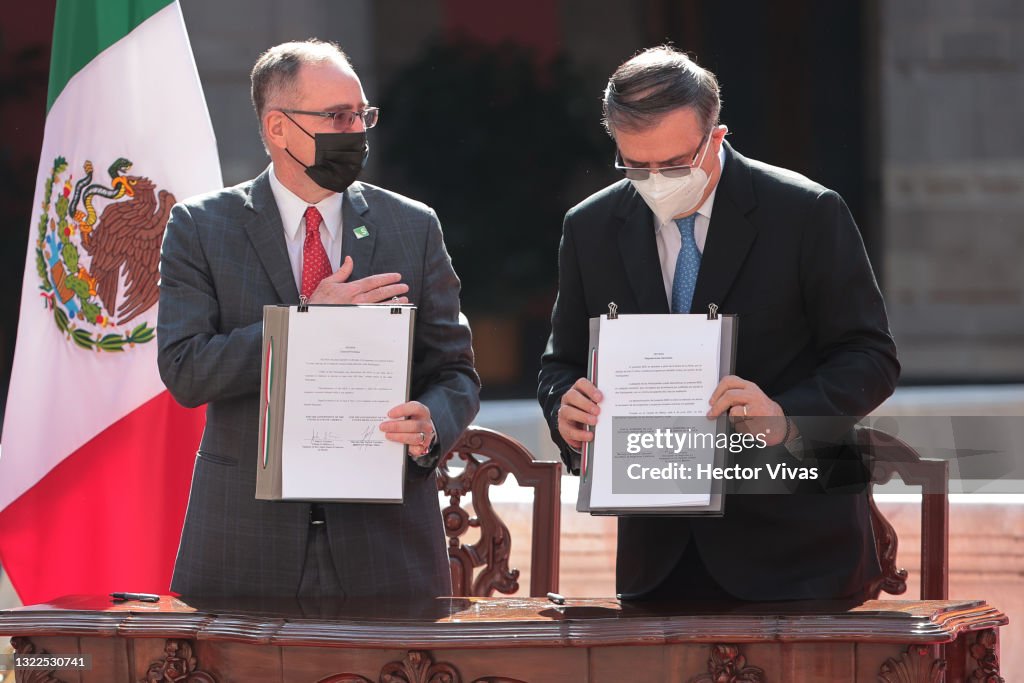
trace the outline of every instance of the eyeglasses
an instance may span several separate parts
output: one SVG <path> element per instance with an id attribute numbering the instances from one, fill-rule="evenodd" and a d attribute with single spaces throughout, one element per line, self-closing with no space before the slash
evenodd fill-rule
<path id="1" fill-rule="evenodd" d="M 627 179 L 634 180 L 647 180 L 653 170 L 668 178 L 681 178 L 689 175 L 694 167 L 698 166 L 698 158 L 709 143 L 711 138 L 710 130 L 704 142 L 700 146 L 689 164 L 655 168 L 628 167 L 623 164 L 620 152 L 616 150 L 614 166 L 617 170 L 621 170 Z"/>
<path id="2" fill-rule="evenodd" d="M 344 131 L 354 126 L 357 119 L 361 119 L 365 129 L 371 129 L 376 125 L 379 119 L 379 107 L 367 107 L 362 110 L 320 111 L 308 111 L 289 109 L 279 109 L 284 113 L 322 117 L 331 120 L 333 129 L 339 131 Z"/>

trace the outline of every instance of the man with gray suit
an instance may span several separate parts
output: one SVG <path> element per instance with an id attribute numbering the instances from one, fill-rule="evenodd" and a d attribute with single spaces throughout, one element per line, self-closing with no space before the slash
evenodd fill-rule
<path id="1" fill-rule="evenodd" d="M 459 323 L 459 282 L 443 243 L 437 216 L 424 204 L 355 180 L 367 157 L 366 130 L 377 123 L 378 109 L 369 106 L 358 78 L 344 53 L 334 44 L 313 40 L 276 45 L 261 56 L 252 70 L 252 98 L 271 165 L 254 180 L 174 206 L 162 247 L 158 338 L 160 375 L 175 398 L 186 406 L 207 405 L 206 427 L 197 455 L 189 503 L 171 588 L 184 595 L 278 597 L 438 596 L 450 593 L 450 575 L 434 475 L 434 466 L 478 412 L 479 388 L 468 327 Z M 387 302 L 396 299 L 417 305 L 410 401 L 391 409 L 380 427 L 387 439 L 408 445 L 409 459 L 402 505 L 258 501 L 255 492 L 263 305 L 270 304 L 338 304 Z"/>

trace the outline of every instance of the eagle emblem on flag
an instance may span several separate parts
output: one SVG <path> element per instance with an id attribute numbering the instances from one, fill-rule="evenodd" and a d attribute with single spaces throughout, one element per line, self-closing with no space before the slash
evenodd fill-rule
<path id="1" fill-rule="evenodd" d="M 107 168 L 108 179 L 95 179 L 92 161 L 84 161 L 81 176 L 76 180 L 65 157 L 57 157 L 45 182 L 35 249 L 41 294 L 59 329 L 72 342 L 83 349 L 99 351 L 123 351 L 128 347 L 152 341 L 156 332 L 147 321 L 137 322 L 137 318 L 155 305 L 158 299 L 159 257 L 163 234 L 175 197 L 166 190 L 157 190 L 155 183 L 147 177 L 128 174 L 133 162 L 120 157 Z"/>

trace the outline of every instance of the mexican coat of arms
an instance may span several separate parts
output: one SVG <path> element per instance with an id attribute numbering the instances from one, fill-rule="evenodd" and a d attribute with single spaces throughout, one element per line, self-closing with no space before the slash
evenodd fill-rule
<path id="1" fill-rule="evenodd" d="M 175 199 L 167 190 L 158 190 L 149 178 L 127 174 L 133 163 L 120 157 L 107 168 L 109 179 L 95 180 L 91 161 L 84 162 L 81 175 L 76 181 L 65 158 L 57 157 L 45 182 L 35 248 L 41 292 L 58 328 L 78 347 L 98 351 L 119 351 L 154 339 L 154 330 L 147 321 L 137 322 L 137 318 L 157 304 L 160 248 L 165 226 Z"/>

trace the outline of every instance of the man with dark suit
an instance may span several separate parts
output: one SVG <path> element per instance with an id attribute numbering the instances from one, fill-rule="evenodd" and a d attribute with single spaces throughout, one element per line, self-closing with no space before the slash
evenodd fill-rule
<path id="1" fill-rule="evenodd" d="M 554 438 L 570 471 L 579 471 L 579 450 L 600 417 L 601 392 L 586 379 L 589 318 L 607 312 L 609 302 L 618 303 L 620 313 L 706 313 L 710 304 L 739 317 L 735 375 L 723 378 L 709 399 L 708 418 L 728 414 L 738 430 L 764 434 L 769 448 L 742 457 L 768 457 L 798 464 L 797 456 L 816 460 L 824 473 L 818 489 L 778 495 L 729 495 L 723 518 L 623 516 L 618 521 L 617 590 L 625 598 L 680 598 L 734 600 L 863 598 L 879 575 L 863 485 L 854 493 L 829 493 L 828 487 L 850 483 L 849 472 L 862 472 L 856 453 L 842 445 L 844 432 L 892 393 L 899 368 L 881 296 L 851 213 L 838 195 L 798 174 L 745 158 L 723 140 L 728 129 L 719 123 L 720 102 L 717 78 L 672 47 L 647 49 L 624 63 L 611 77 L 604 96 L 605 126 L 617 145 L 616 165 L 627 177 L 591 196 L 566 214 L 560 250 L 559 291 L 552 315 L 552 331 L 539 376 L 539 398 Z"/>
<path id="2" fill-rule="evenodd" d="M 450 593 L 450 575 L 434 475 L 437 459 L 451 446 L 479 410 L 479 387 L 468 328 L 459 322 L 459 282 L 445 248 L 438 219 L 430 207 L 355 179 L 367 158 L 366 130 L 377 122 L 377 109 L 368 105 L 359 80 L 343 52 L 335 45 L 314 40 L 275 46 L 261 56 L 252 71 L 252 97 L 271 166 L 254 180 L 174 206 L 162 247 L 158 333 L 160 375 L 177 400 L 187 406 L 207 405 L 207 422 L 195 465 L 191 494 L 171 589 L 187 595 L 313 597 L 436 596 Z M 409 458 L 403 504 L 260 502 L 255 496 L 263 305 L 376 303 L 396 300 L 417 305 L 410 401 L 391 409 L 380 427 L 387 439 L 408 445 Z"/>

